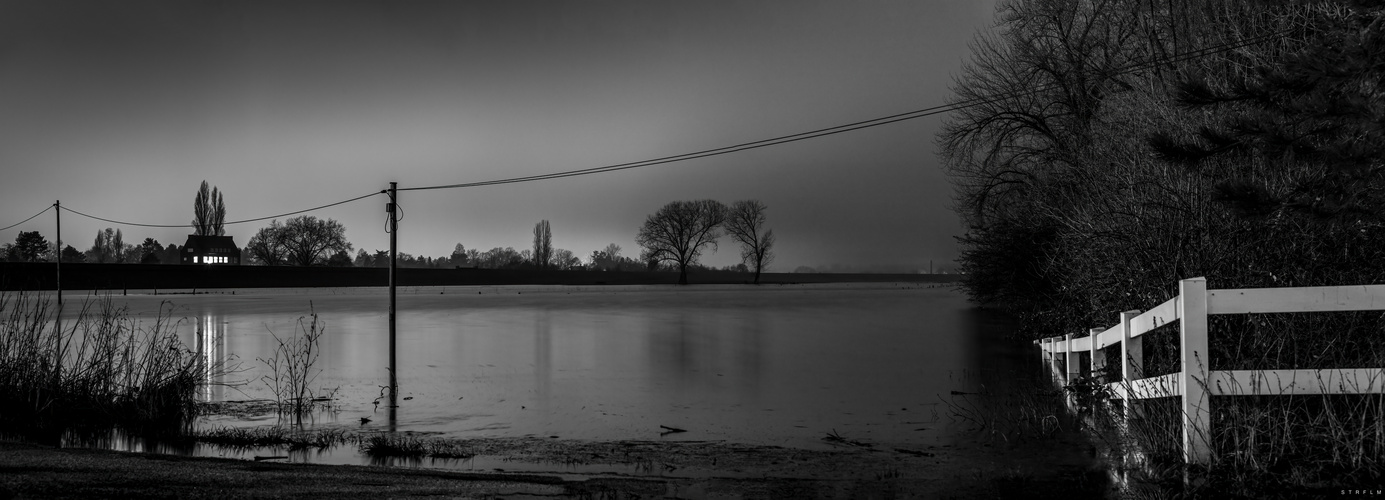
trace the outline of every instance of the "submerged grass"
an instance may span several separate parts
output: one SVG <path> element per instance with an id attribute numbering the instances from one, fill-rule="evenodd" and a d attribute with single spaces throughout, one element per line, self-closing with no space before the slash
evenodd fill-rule
<path id="1" fill-rule="evenodd" d="M 214 445 L 238 448 L 285 446 L 291 450 L 314 449 L 324 449 L 351 442 L 356 439 L 348 430 L 340 428 L 321 428 L 306 430 L 283 426 L 246 428 L 225 427 L 193 432 L 190 436 L 197 441 Z"/>
<path id="2" fill-rule="evenodd" d="M 423 437 L 406 434 L 372 434 L 368 436 L 357 438 L 359 449 L 363 454 L 374 457 L 439 458 L 470 458 L 478 454 L 464 441 L 439 438 Z"/>
<path id="3" fill-rule="evenodd" d="M 1078 428 L 1079 420 L 1068 411 L 1063 390 L 1056 389 L 1045 380 L 1037 379 L 1031 375 L 1008 372 L 983 374 L 981 389 L 977 392 L 952 391 L 949 395 L 938 395 L 950 420 L 967 424 L 993 442 L 1012 444 L 1053 440 L 1064 432 Z"/>
<path id="4" fill-rule="evenodd" d="M 12 432 L 55 432 L 71 428 L 115 426 L 140 433 L 175 433 L 188 430 L 198 411 L 193 398 L 209 370 L 222 370 L 222 366 L 211 366 L 180 342 L 175 333 L 177 323 L 171 319 L 171 310 L 161 307 L 152 325 L 147 326 L 130 317 L 126 309 L 114 307 L 109 298 L 83 302 L 75 319 L 61 320 L 61 310 L 45 297 L 21 293 L 0 295 L 0 424 Z"/>

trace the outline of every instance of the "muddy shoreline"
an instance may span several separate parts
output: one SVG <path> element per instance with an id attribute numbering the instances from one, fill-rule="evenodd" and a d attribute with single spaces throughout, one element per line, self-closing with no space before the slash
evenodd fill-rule
<path id="1" fill-rule="evenodd" d="M 371 466 L 297 464 L 52 447 L 0 441 L 0 498 L 267 498 L 366 498 L 427 496 L 470 497 L 540 496 L 552 498 L 991 498 L 1019 495 L 1029 498 L 1101 498 L 1107 494 L 1106 475 L 1079 434 L 1026 443 L 991 443 L 979 436 L 971 442 L 920 449 L 844 445 L 832 450 L 812 450 L 706 442 L 504 440 L 497 442 L 489 470 L 445 470 L 430 467 L 430 459 L 413 460 L 410 465 L 387 467 Z M 577 462 L 634 465 L 641 473 L 583 473 L 569 465 Z"/>

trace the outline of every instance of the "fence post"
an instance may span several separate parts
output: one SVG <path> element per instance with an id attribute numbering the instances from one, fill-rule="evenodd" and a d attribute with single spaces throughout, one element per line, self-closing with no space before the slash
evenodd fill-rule
<path id="1" fill-rule="evenodd" d="M 1073 334 L 1070 333 L 1065 335 L 1065 342 L 1064 349 L 1066 353 L 1065 362 L 1065 370 L 1064 385 L 1070 385 L 1075 377 L 1080 376 L 1080 354 L 1073 349 Z"/>
<path id="2" fill-rule="evenodd" d="M 1057 350 L 1058 346 L 1058 337 L 1052 337 L 1049 339 L 1050 357 L 1049 363 L 1050 373 L 1050 378 L 1057 382 L 1062 373 L 1058 368 L 1058 362 L 1059 358 Z"/>
<path id="3" fill-rule="evenodd" d="M 1099 346 L 1099 334 L 1105 329 L 1101 328 L 1091 328 L 1089 336 L 1091 340 L 1090 361 L 1090 370 L 1093 380 L 1100 383 L 1099 373 L 1106 366 L 1105 353 Z"/>
<path id="4" fill-rule="evenodd" d="M 1186 463 L 1207 464 L 1211 459 L 1210 432 L 1210 402 L 1206 393 L 1206 386 L 1209 372 L 1206 281 L 1203 277 L 1180 280 L 1179 287 L 1179 296 L 1181 336 L 1180 354 L 1181 370 L 1178 380 L 1182 395 L 1184 459 Z"/>
<path id="5" fill-rule="evenodd" d="M 1142 337 L 1132 337 L 1133 320 L 1141 313 L 1137 309 L 1120 313 L 1120 326 L 1122 334 L 1121 350 L 1122 366 L 1122 382 L 1127 394 L 1123 403 L 1123 419 L 1127 427 L 1137 407 L 1138 402 L 1131 397 L 1132 382 L 1143 373 L 1142 363 L 1143 359 L 1142 348 Z"/>

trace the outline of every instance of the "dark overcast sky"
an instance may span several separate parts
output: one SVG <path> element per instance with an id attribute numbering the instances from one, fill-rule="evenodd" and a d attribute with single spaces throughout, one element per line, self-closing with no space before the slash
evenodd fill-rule
<path id="1" fill-rule="evenodd" d="M 992 24 L 994 1 L 973 0 L 672 2 L 44 2 L 0 2 L 0 227 L 10 225 L 60 199 L 66 207 L 103 217 L 152 224 L 187 224 L 196 187 L 204 179 L 224 191 L 230 221 L 314 207 L 383 189 L 393 180 L 405 187 L 489 180 L 650 159 L 774 137 L 943 104 L 975 33 Z M 779 237 L 775 271 L 833 263 L 926 265 L 955 259 L 959 221 L 948 209 L 950 192 L 933 153 L 938 116 L 751 151 L 606 174 L 514 185 L 403 193 L 400 251 L 445 256 L 458 241 L 468 248 L 530 247 L 535 222 L 550 220 L 555 244 L 583 257 L 612 241 L 637 256 L 634 234 L 647 215 L 673 199 L 759 199 L 769 206 L 769 224 Z M 387 249 L 383 196 L 313 213 L 342 221 L 355 248 Z M 119 226 L 63 214 L 64 242 L 86 250 L 99 228 L 121 227 L 128 243 L 150 237 L 182 245 L 189 230 Z M 37 230 L 53 241 L 53 217 L 46 216 L 0 234 L 9 243 L 22 230 Z M 702 261 L 719 267 L 739 261 L 735 245 L 724 237 L 720 250 Z M 242 246 L 265 222 L 226 227 Z"/>

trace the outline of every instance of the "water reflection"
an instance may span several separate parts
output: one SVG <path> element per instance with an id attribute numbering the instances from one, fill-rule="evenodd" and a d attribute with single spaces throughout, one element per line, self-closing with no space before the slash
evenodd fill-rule
<path id="1" fill-rule="evenodd" d="M 552 376 L 552 350 L 553 336 L 551 318 L 551 311 L 544 309 L 535 314 L 534 333 L 534 354 L 535 402 L 537 410 L 547 414 L 550 410 L 549 400 L 551 396 Z"/>
<path id="2" fill-rule="evenodd" d="M 225 400 L 225 394 L 227 371 L 233 368 L 228 366 L 231 360 L 227 344 L 227 324 L 222 315 L 212 310 L 203 309 L 198 319 L 195 335 L 195 351 L 203 363 L 203 385 L 200 395 L 202 401 L 208 402 Z"/>
<path id="3" fill-rule="evenodd" d="M 764 332 L 766 328 L 766 315 L 755 310 L 738 318 L 739 327 L 736 336 L 739 348 L 736 355 L 740 371 L 737 377 L 737 382 L 753 395 L 758 395 L 761 386 L 760 382 L 761 372 L 764 365 L 762 353 L 769 349 L 764 344 Z"/>
<path id="4" fill-rule="evenodd" d="M 269 356 L 277 345 L 271 334 L 289 336 L 311 306 L 327 325 L 315 391 L 337 389 L 337 413 L 317 421 L 363 431 L 410 431 L 448 437 L 558 436 L 575 439 L 659 439 L 660 424 L 689 430 L 664 439 L 725 440 L 762 444 L 820 447 L 827 432 L 879 442 L 935 444 L 947 430 L 931 423 L 928 409 L 951 390 L 962 389 L 950 373 L 996 367 L 996 360 L 976 350 L 997 328 L 986 313 L 975 313 L 960 294 L 949 290 L 769 288 L 687 289 L 668 287 L 613 293 L 606 291 L 547 293 L 457 293 L 404 295 L 400 301 L 399 347 L 400 393 L 396 406 L 380 400 L 388 380 L 386 302 L 371 294 L 281 294 L 275 291 L 243 291 L 236 296 L 178 297 L 180 311 L 197 311 L 189 321 L 186 340 L 211 367 L 244 360 L 239 373 L 210 370 L 201 397 L 210 401 L 270 398 L 260 379 L 267 374 L 264 365 L 252 360 Z M 132 296 L 121 299 L 135 311 L 156 311 L 159 298 Z M 275 421 L 221 418 L 207 425 L 266 425 Z"/>
<path id="5" fill-rule="evenodd" d="M 129 452 L 186 455 L 193 455 L 196 447 L 190 440 L 165 440 L 128 433 L 119 429 L 84 430 L 65 429 L 56 444 L 64 448 L 95 448 Z"/>

